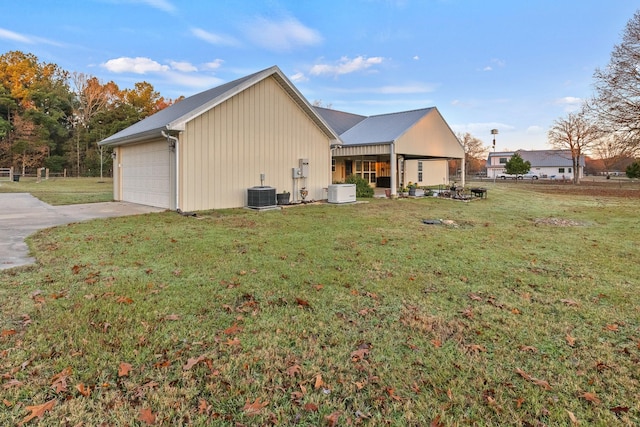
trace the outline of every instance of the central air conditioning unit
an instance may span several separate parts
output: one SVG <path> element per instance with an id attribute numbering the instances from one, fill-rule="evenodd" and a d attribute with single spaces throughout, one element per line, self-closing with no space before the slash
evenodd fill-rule
<path id="1" fill-rule="evenodd" d="M 267 209 L 276 207 L 276 189 L 272 187 L 266 186 L 255 186 L 257 187 L 248 188 L 248 200 L 247 207 L 254 209 Z"/>
<path id="2" fill-rule="evenodd" d="M 356 184 L 333 184 L 328 186 L 328 203 L 350 203 L 356 201 Z"/>

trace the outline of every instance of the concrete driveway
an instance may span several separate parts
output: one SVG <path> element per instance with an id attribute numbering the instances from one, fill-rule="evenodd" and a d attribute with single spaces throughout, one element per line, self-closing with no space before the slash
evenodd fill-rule
<path id="1" fill-rule="evenodd" d="M 29 256 L 29 249 L 25 242 L 26 237 L 38 230 L 55 226 L 99 218 L 124 216 L 164 211 L 165 209 L 146 206 L 123 202 L 112 202 L 57 206 L 52 206 L 45 203 L 27 193 L 0 193 L 0 270 L 27 265 L 34 263 L 35 259 Z"/>

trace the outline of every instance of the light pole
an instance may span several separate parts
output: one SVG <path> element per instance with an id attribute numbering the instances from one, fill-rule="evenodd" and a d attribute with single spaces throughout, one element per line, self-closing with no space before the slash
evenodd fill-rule
<path id="1" fill-rule="evenodd" d="M 491 133 L 493 136 L 493 148 L 495 153 L 496 145 L 496 139 L 495 135 L 499 134 L 498 129 L 493 129 L 492 128 Z"/>

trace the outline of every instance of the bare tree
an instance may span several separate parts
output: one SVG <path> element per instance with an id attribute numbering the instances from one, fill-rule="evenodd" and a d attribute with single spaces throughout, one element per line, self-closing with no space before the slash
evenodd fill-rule
<path id="1" fill-rule="evenodd" d="M 596 142 L 601 135 L 600 130 L 587 116 L 584 109 L 576 113 L 570 113 L 565 117 L 557 119 L 548 132 L 548 142 L 555 148 L 569 150 L 571 154 L 574 174 L 573 179 L 574 184 L 579 184 L 580 180 L 580 159 Z"/>
<path id="2" fill-rule="evenodd" d="M 594 74 L 596 95 L 589 105 L 596 114 L 601 122 L 600 126 L 607 132 L 616 134 L 616 142 L 625 144 L 629 149 L 637 155 L 640 150 L 640 74 L 638 66 L 640 62 L 640 11 L 637 11 L 631 20 L 629 20 L 622 36 L 622 42 L 613 48 L 608 66 L 603 69 L 597 68 Z"/>
<path id="3" fill-rule="evenodd" d="M 630 151 L 631 151 L 626 141 L 622 141 L 614 136 L 616 134 L 608 134 L 607 136 L 599 139 L 594 143 L 591 152 L 601 160 L 607 174 L 611 171 L 613 167 L 623 159 L 631 157 Z"/>
<path id="4" fill-rule="evenodd" d="M 486 157 L 489 150 L 489 147 L 483 145 L 483 143 L 479 138 L 475 137 L 468 132 L 464 133 L 457 133 L 456 135 L 458 139 L 463 147 L 465 154 L 465 170 L 468 172 L 478 172 L 473 170 L 472 165 L 485 164 Z"/>

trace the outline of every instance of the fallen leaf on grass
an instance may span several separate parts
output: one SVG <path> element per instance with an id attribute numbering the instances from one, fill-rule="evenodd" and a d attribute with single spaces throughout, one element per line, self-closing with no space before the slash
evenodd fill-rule
<path id="1" fill-rule="evenodd" d="M 329 427 L 334 427 L 338 425 L 339 417 L 340 419 L 341 412 L 337 411 L 325 417 L 326 422 Z"/>
<path id="2" fill-rule="evenodd" d="M 532 346 L 520 346 L 520 350 L 526 352 L 537 353 L 538 351 L 538 349 L 536 347 Z"/>
<path id="3" fill-rule="evenodd" d="M 535 378 L 531 378 L 531 381 L 535 384 L 545 389 L 546 390 L 552 390 L 552 388 L 548 382 L 547 381 Z"/>
<path id="4" fill-rule="evenodd" d="M 525 399 L 521 397 L 513 400 L 517 403 L 516 404 L 518 409 L 520 409 L 522 405 L 525 401 Z"/>
<path id="5" fill-rule="evenodd" d="M 181 316 L 177 314 L 170 314 L 166 316 L 165 315 L 164 320 L 172 321 L 175 321 L 180 320 Z"/>
<path id="6" fill-rule="evenodd" d="M 52 387 L 57 393 L 66 392 L 67 390 L 67 378 L 71 375 L 72 371 L 71 367 L 67 367 L 57 374 L 52 378 Z"/>
<path id="7" fill-rule="evenodd" d="M 256 398 L 254 402 L 252 403 L 248 403 L 251 401 L 247 400 L 245 405 L 244 405 L 243 409 L 247 414 L 248 415 L 255 415 L 259 414 L 262 409 L 269 403 L 268 401 L 260 402 L 259 398 Z"/>
<path id="8" fill-rule="evenodd" d="M 117 303 L 128 304 L 134 303 L 133 302 L 133 300 L 131 298 L 123 296 L 119 296 L 116 300 Z"/>
<path id="9" fill-rule="evenodd" d="M 466 347 L 468 351 L 469 352 L 474 353 L 485 352 L 486 350 L 486 348 L 484 346 L 476 344 L 472 344 L 467 346 Z"/>
<path id="10" fill-rule="evenodd" d="M 572 423 L 572 424 L 576 425 L 580 423 L 579 422 L 575 415 L 570 411 L 566 410 Z"/>
<path id="11" fill-rule="evenodd" d="M 306 307 L 310 308 L 310 305 L 308 301 L 299 298 L 295 298 L 297 304 L 302 307 Z"/>
<path id="12" fill-rule="evenodd" d="M 190 369 L 194 366 L 199 363 L 206 360 L 206 356 L 202 355 L 196 358 L 189 358 L 187 362 L 183 367 L 183 371 L 191 370 Z"/>
<path id="13" fill-rule="evenodd" d="M 608 331 L 617 332 L 619 327 L 619 325 L 614 323 L 615 324 L 610 324 L 606 325 L 604 329 Z"/>
<path id="14" fill-rule="evenodd" d="M 576 339 L 568 334 L 565 337 L 566 340 L 568 345 L 572 347 L 574 347 Z"/>
<path id="15" fill-rule="evenodd" d="M 314 388 L 317 389 L 321 388 L 324 384 L 321 374 L 317 374 L 315 381 Z"/>
<path id="16" fill-rule="evenodd" d="M 288 368 L 286 371 L 289 376 L 293 377 L 297 375 L 301 375 L 302 373 L 301 366 L 296 364 Z"/>
<path id="17" fill-rule="evenodd" d="M 28 406 L 24 409 L 32 413 L 28 415 L 18 424 L 22 425 L 28 422 L 34 418 L 41 418 L 45 412 L 50 411 L 55 405 L 57 401 L 55 398 L 43 404 L 32 406 Z"/>
<path id="18" fill-rule="evenodd" d="M 3 385 L 3 389 L 16 388 L 20 387 L 25 384 L 24 383 L 15 379 L 12 379 Z"/>
<path id="19" fill-rule="evenodd" d="M 118 373 L 118 377 L 128 376 L 132 368 L 131 364 L 125 362 L 121 362 L 119 366 Z"/>
<path id="20" fill-rule="evenodd" d="M 234 323 L 233 326 L 232 326 L 228 328 L 223 331 L 226 335 L 234 335 L 240 333 L 242 330 L 243 329 L 236 324 L 238 323 Z"/>
<path id="21" fill-rule="evenodd" d="M 313 403 L 308 403 L 304 405 L 304 410 L 308 412 L 317 412 L 318 410 L 318 405 L 317 405 Z"/>
<path id="22" fill-rule="evenodd" d="M 442 343 L 441 341 L 437 339 L 434 339 L 430 341 L 435 348 L 440 348 L 442 347 Z"/>
<path id="23" fill-rule="evenodd" d="M 561 299 L 560 301 L 565 304 L 569 306 L 579 306 L 579 303 L 573 300 L 569 299 Z"/>
<path id="24" fill-rule="evenodd" d="M 611 411 L 617 414 L 629 412 L 629 407 L 617 406 L 615 407 L 610 408 L 610 412 Z"/>
<path id="25" fill-rule="evenodd" d="M 366 358 L 370 351 L 368 348 L 361 348 L 357 350 L 356 350 L 351 353 L 351 360 L 354 362 L 362 361 Z"/>
<path id="26" fill-rule="evenodd" d="M 156 419 L 156 415 L 148 408 L 141 408 L 139 414 L 138 420 L 147 424 L 147 425 L 151 425 L 155 424 Z"/>
<path id="27" fill-rule="evenodd" d="M 597 405 L 601 403 L 601 401 L 597 396 L 595 393 L 586 392 L 578 396 L 584 399 Z"/>
<path id="28" fill-rule="evenodd" d="M 76 388 L 83 396 L 88 397 L 90 394 L 90 389 L 85 386 L 84 383 L 80 383 L 76 385 Z"/>
<path id="29" fill-rule="evenodd" d="M 5 337 L 17 334 L 15 329 L 9 329 L 7 330 L 2 330 L 0 334 L 0 336 Z"/>

